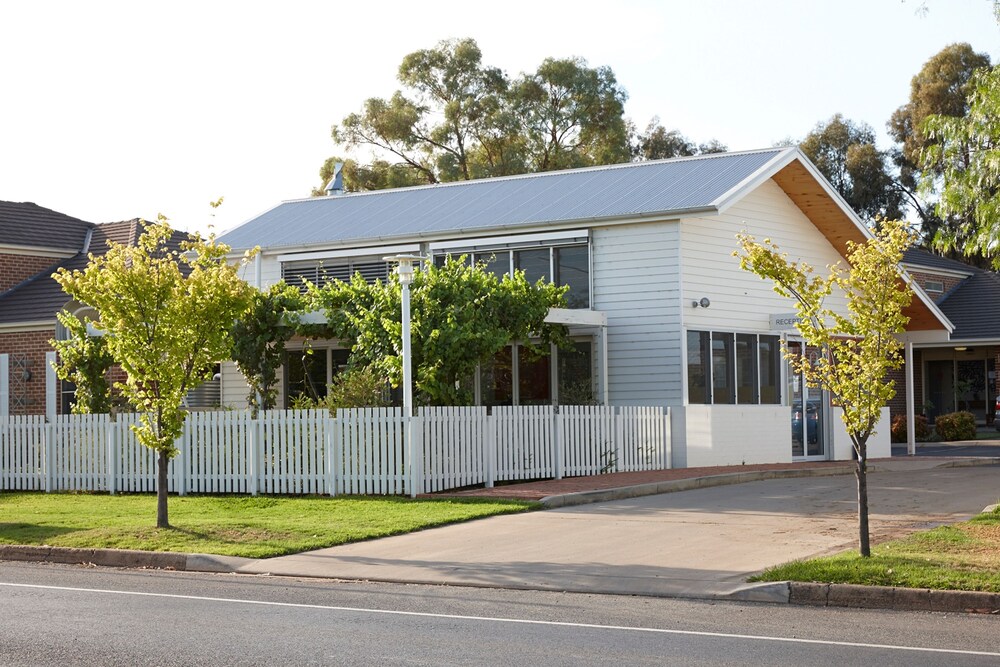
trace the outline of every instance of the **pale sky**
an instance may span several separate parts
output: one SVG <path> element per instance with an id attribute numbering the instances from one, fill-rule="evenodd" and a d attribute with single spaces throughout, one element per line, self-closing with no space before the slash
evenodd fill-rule
<path id="1" fill-rule="evenodd" d="M 166 214 L 177 228 L 204 231 L 211 222 L 221 233 L 284 200 L 308 196 L 325 158 L 342 152 L 330 139 L 330 127 L 372 96 L 389 97 L 398 86 L 394 75 L 403 55 L 449 38 L 476 38 L 486 63 L 514 74 L 534 70 L 545 57 L 582 56 L 593 66 L 609 65 L 629 94 L 625 113 L 642 129 L 654 115 L 697 142 L 717 138 L 734 150 L 766 147 L 785 137 L 799 138 L 836 112 L 874 126 L 887 149 L 884 125 L 893 110 L 908 100 L 910 79 L 931 56 L 950 43 L 964 41 L 1000 61 L 1000 34 L 989 0 L 729 0 L 618 0 L 598 2 L 356 2 L 135 2 L 23 2 L 0 0 L 0 200 L 29 201 L 95 223 Z M 212 219 L 209 203 L 222 195 L 226 202 Z"/>

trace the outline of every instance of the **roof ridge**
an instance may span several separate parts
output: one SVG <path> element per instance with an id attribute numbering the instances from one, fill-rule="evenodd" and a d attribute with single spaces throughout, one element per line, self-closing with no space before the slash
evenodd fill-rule
<path id="1" fill-rule="evenodd" d="M 429 189 L 437 189 L 467 186 L 475 184 L 503 182 L 561 176 L 568 174 L 650 167 L 667 163 L 677 163 L 689 161 L 702 161 L 754 154 L 767 153 L 777 154 L 795 147 L 773 147 L 738 151 L 731 151 L 661 159 L 636 161 L 583 167 L 497 176 L 410 186 L 353 192 L 332 196 L 314 196 L 284 200 L 279 203 L 284 204 L 303 203 L 313 201 L 324 201 L 399 192 L 410 192 Z"/>

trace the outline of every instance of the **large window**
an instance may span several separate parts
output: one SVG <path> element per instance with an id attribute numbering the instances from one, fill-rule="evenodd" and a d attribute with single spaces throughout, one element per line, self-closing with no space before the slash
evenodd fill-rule
<path id="1" fill-rule="evenodd" d="M 779 336 L 721 332 L 687 331 L 687 344 L 688 404 L 780 404 L 780 341 Z"/>
<path id="2" fill-rule="evenodd" d="M 556 350 L 558 392 L 556 396 L 552 390 L 552 357 L 546 353 L 540 356 L 531 353 L 523 345 L 507 346 L 489 363 L 480 367 L 480 389 L 479 404 L 488 406 L 521 405 L 550 405 L 556 402 L 563 405 L 594 404 L 592 345 L 590 341 L 573 342 L 573 348 Z"/>
<path id="3" fill-rule="evenodd" d="M 306 282 L 321 286 L 338 279 L 348 283 L 357 272 L 369 283 L 373 283 L 377 280 L 386 281 L 390 274 L 391 268 L 389 264 L 377 257 L 364 257 L 360 258 L 294 261 L 282 263 L 282 278 L 286 284 L 293 285 L 304 291 Z"/>
<path id="4" fill-rule="evenodd" d="M 434 264 L 440 267 L 448 256 L 454 257 L 465 256 L 467 262 L 483 262 L 491 272 L 500 277 L 510 274 L 511 268 L 524 271 L 527 280 L 533 283 L 541 279 L 546 281 L 551 280 L 557 284 L 570 286 L 566 296 L 568 308 L 581 309 L 590 307 L 590 267 L 589 246 L 576 240 L 566 245 L 536 246 L 525 248 L 483 248 L 451 249 L 434 251 Z"/>
<path id="5" fill-rule="evenodd" d="M 334 376 L 345 369 L 348 361 L 349 350 L 324 348 L 308 349 L 289 350 L 287 354 L 286 371 L 286 407 L 290 406 L 295 398 L 304 396 L 317 401 L 327 396 L 327 389 Z"/>

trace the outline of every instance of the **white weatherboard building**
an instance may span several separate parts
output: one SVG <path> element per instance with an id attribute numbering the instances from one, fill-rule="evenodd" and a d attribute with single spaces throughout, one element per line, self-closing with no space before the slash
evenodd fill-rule
<path id="1" fill-rule="evenodd" d="M 283 279 L 290 283 L 346 278 L 357 272 L 370 279 L 385 278 L 391 269 L 382 258 L 399 253 L 418 253 L 437 261 L 449 254 L 486 260 L 498 274 L 520 268 L 532 280 L 542 277 L 570 286 L 568 309 L 551 312 L 549 320 L 567 323 L 576 345 L 572 351 L 554 350 L 550 357 L 530 362 L 513 343 L 475 378 L 477 402 L 486 405 L 573 403 L 588 395 L 611 405 L 670 406 L 673 466 L 682 467 L 851 458 L 850 442 L 827 396 L 806 387 L 781 358 L 780 340 L 809 355 L 796 338 L 791 303 L 774 293 L 769 283 L 741 270 L 733 255 L 740 230 L 774 242 L 793 259 L 821 268 L 844 259 L 848 241 L 862 242 L 869 235 L 864 225 L 797 148 L 770 149 L 286 201 L 220 237 L 236 251 L 261 246 L 251 281 L 262 288 Z M 335 341 L 314 341 L 311 356 L 291 355 L 282 375 L 282 402 L 312 383 L 320 392 L 348 357 Z M 909 314 L 908 345 L 948 340 L 952 324 L 918 287 Z M 221 382 L 224 404 L 244 405 L 247 387 L 233 365 L 226 364 Z M 870 446 L 871 457 L 889 456 L 888 410 Z"/>

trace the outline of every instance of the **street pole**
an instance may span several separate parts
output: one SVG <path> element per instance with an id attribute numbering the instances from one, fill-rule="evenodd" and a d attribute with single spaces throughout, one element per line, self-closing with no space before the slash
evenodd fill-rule
<path id="1" fill-rule="evenodd" d="M 410 294 L 409 286 L 412 282 L 414 273 L 414 264 L 426 259 L 418 255 L 397 255 L 383 258 L 384 261 L 397 263 L 396 272 L 401 286 L 402 332 L 402 350 L 404 434 L 409 473 L 410 489 L 410 497 L 415 497 L 421 490 L 421 469 L 414 432 L 413 416 L 411 341 Z"/>

